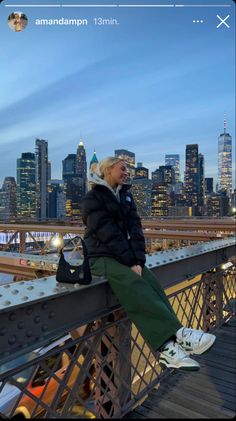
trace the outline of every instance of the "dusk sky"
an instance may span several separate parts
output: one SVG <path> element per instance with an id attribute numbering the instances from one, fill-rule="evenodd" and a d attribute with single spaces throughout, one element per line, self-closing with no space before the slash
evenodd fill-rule
<path id="1" fill-rule="evenodd" d="M 41 2 L 34 0 L 6 0 L 0 4 L 0 149 L 1 153 L 0 170 L 0 189 L 5 176 L 16 176 L 16 161 L 23 152 L 35 152 L 35 138 L 47 139 L 49 148 L 49 158 L 52 164 L 52 178 L 62 178 L 62 160 L 70 153 L 75 153 L 81 138 L 84 142 L 88 164 L 95 148 L 98 159 L 114 154 L 114 149 L 127 149 L 135 153 L 137 162 L 141 162 L 153 171 L 160 165 L 164 165 L 166 153 L 180 154 L 182 176 L 184 169 L 186 144 L 199 143 L 199 152 L 205 156 L 205 177 L 213 177 L 217 183 L 217 161 L 218 135 L 223 132 L 224 112 L 227 118 L 227 130 L 231 135 L 235 146 L 235 4 L 232 0 L 198 1 L 108 1 L 45 0 Z M 24 7 L 19 5 L 76 5 L 91 4 L 158 5 L 186 4 L 188 7 Z M 28 26 L 21 32 L 16 33 L 8 27 L 7 18 L 13 11 L 21 11 L 28 16 Z M 87 19 L 88 25 L 80 26 L 70 25 L 36 25 L 36 19 Z M 110 24 L 94 25 L 93 17 L 109 20 Z M 223 23 L 217 28 L 221 21 L 217 15 L 226 20 L 227 26 Z M 200 3 L 206 7 L 189 7 Z M 212 7 L 216 4 L 229 6 Z M 202 24 L 192 20 L 203 20 Z M 233 148 L 233 162 L 236 155 Z"/>

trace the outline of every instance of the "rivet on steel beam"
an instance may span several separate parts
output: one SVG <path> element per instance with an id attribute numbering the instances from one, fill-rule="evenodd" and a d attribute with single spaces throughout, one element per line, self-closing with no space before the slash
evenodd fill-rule
<path id="1" fill-rule="evenodd" d="M 4 336 L 7 332 L 7 329 L 6 328 L 2 328 L 1 330 L 0 328 L 0 336 Z"/>
<path id="2" fill-rule="evenodd" d="M 59 292 L 61 290 L 59 288 L 55 288 L 54 287 L 53 292 Z"/>
<path id="3" fill-rule="evenodd" d="M 15 295 L 19 293 L 19 290 L 15 289 L 10 292 Z"/>
<path id="4" fill-rule="evenodd" d="M 33 311 L 33 309 L 31 307 L 27 309 L 26 312 L 27 315 L 31 315 Z"/>
<path id="5" fill-rule="evenodd" d="M 47 325 L 43 325 L 41 328 L 41 329 L 43 332 L 47 331 L 48 327 Z"/>
<path id="6" fill-rule="evenodd" d="M 25 283 L 26 282 L 23 281 L 19 282 L 19 285 L 24 285 Z"/>
<path id="7" fill-rule="evenodd" d="M 47 303 L 43 303 L 42 305 L 42 309 L 45 310 L 47 309 Z"/>
<path id="8" fill-rule="evenodd" d="M 16 318 L 16 314 L 14 313 L 10 313 L 9 318 L 10 321 L 14 321 Z"/>
<path id="9" fill-rule="evenodd" d="M 160 263 L 161 262 L 156 262 L 156 265 L 159 265 Z"/>
<path id="10" fill-rule="evenodd" d="M 49 312 L 49 316 L 48 316 L 50 319 L 55 317 L 55 312 Z"/>
<path id="11" fill-rule="evenodd" d="M 6 289 L 11 287 L 10 286 L 9 284 L 8 284 L 6 284 L 2 286 Z"/>
<path id="12" fill-rule="evenodd" d="M 8 339 L 8 343 L 11 345 L 13 345 L 16 341 L 16 336 L 14 335 L 12 336 Z"/>
<path id="13" fill-rule="evenodd" d="M 34 287 L 33 286 L 29 286 L 28 288 L 27 286 L 27 290 L 29 290 L 29 291 L 34 289 Z"/>
<path id="14" fill-rule="evenodd" d="M 38 296 L 44 296 L 46 294 L 42 291 L 38 293 Z"/>
<path id="15" fill-rule="evenodd" d="M 6 301 L 2 304 L 5 306 L 7 306 L 11 304 L 11 302 L 7 300 L 8 301 Z"/>
<path id="16" fill-rule="evenodd" d="M 40 321 L 40 316 L 36 316 L 34 319 L 34 321 L 35 323 L 39 323 Z"/>
<path id="17" fill-rule="evenodd" d="M 24 322 L 22 321 L 20 321 L 17 326 L 19 330 L 20 329 L 23 329 L 24 327 Z"/>
<path id="18" fill-rule="evenodd" d="M 21 301 L 26 301 L 30 298 L 27 296 L 23 296 L 21 299 Z"/>

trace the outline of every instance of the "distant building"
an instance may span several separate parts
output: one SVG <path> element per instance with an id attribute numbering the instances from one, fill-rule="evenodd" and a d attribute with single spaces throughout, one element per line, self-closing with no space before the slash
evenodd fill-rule
<path id="1" fill-rule="evenodd" d="M 117 157 L 123 160 L 126 164 L 127 168 L 128 176 L 127 180 L 132 179 L 134 178 L 135 174 L 135 155 L 134 153 L 124 149 L 118 149 L 120 150 L 115 150 L 115 157 Z"/>
<path id="2" fill-rule="evenodd" d="M 192 207 L 184 206 L 170 206 L 168 212 L 168 216 L 175 217 L 191 217 L 192 215 Z"/>
<path id="3" fill-rule="evenodd" d="M 169 190 L 169 186 L 165 183 L 159 183 L 153 182 L 152 193 L 152 198 L 151 215 L 155 217 L 162 216 L 168 216 L 168 211 L 171 204 L 171 199 Z"/>
<path id="4" fill-rule="evenodd" d="M 76 158 L 76 154 L 69 154 L 62 162 L 62 176 L 64 184 L 65 191 L 66 197 L 66 216 L 69 218 L 73 217 L 73 209 L 76 208 L 77 204 L 78 197 L 77 196 L 77 189 L 75 179 L 76 175 L 75 172 Z"/>
<path id="5" fill-rule="evenodd" d="M 229 213 L 229 198 L 226 194 L 226 192 L 222 193 L 214 193 L 208 196 L 207 197 L 206 210 L 207 208 L 207 216 L 214 217 L 220 217 L 227 216 Z"/>
<path id="6" fill-rule="evenodd" d="M 198 215 L 199 191 L 199 167 L 198 148 L 198 144 L 190 144 L 186 146 L 186 150 L 185 173 L 185 184 L 186 202 L 187 206 L 191 206 L 193 209 L 193 214 L 194 216 Z"/>
<path id="7" fill-rule="evenodd" d="M 148 168 L 144 167 L 142 163 L 138 162 L 140 163 L 137 163 L 137 167 L 135 169 L 135 179 L 141 178 L 141 179 L 143 178 L 148 179 L 149 177 L 149 172 Z"/>
<path id="8" fill-rule="evenodd" d="M 181 181 L 180 176 L 180 155 L 178 154 L 166 154 L 165 157 L 165 165 L 168 166 L 172 166 L 174 170 L 175 178 L 175 182 L 179 182 Z"/>
<path id="9" fill-rule="evenodd" d="M 153 183 L 164 184 L 168 185 L 169 186 L 173 185 L 175 182 L 175 174 L 174 169 L 172 166 L 168 165 L 164 166 L 161 166 L 153 172 L 152 173 L 152 179 Z"/>
<path id="10" fill-rule="evenodd" d="M 63 180 L 50 180 L 49 187 L 49 218 L 64 220 L 66 219 L 66 195 L 64 189 L 64 184 Z"/>
<path id="11" fill-rule="evenodd" d="M 73 216 L 76 218 L 81 216 L 81 212 L 82 202 L 84 198 L 87 191 L 87 169 L 86 152 L 84 146 L 83 141 L 81 140 L 78 146 L 76 155 L 75 166 L 75 183 L 77 187 L 78 196 L 77 200 L 77 206 L 74 210 Z"/>
<path id="12" fill-rule="evenodd" d="M 177 195 L 183 195 L 184 193 L 184 186 L 183 182 L 176 182 L 176 183 L 172 185 L 172 191 Z"/>
<path id="13" fill-rule="evenodd" d="M 90 163 L 89 167 L 90 169 L 93 164 L 97 164 L 98 163 L 97 154 L 96 156 L 96 151 L 94 150 L 92 158 L 90 162 Z"/>
<path id="14" fill-rule="evenodd" d="M 231 201 L 232 213 L 235 214 L 236 214 L 236 189 L 234 189 L 234 190 L 231 197 Z"/>
<path id="15" fill-rule="evenodd" d="M 205 176 L 204 157 L 203 155 L 199 153 L 198 158 L 198 175 L 199 179 L 198 180 L 198 209 L 201 215 L 203 214 L 203 207 L 205 203 Z"/>
<path id="16" fill-rule="evenodd" d="M 17 215 L 19 218 L 30 219 L 36 217 L 36 176 L 35 157 L 35 153 L 25 152 L 27 153 L 22 153 L 21 158 L 17 159 Z"/>
<path id="17" fill-rule="evenodd" d="M 212 178 L 205 178 L 205 194 L 207 195 L 213 193 L 213 183 L 214 179 Z"/>
<path id="18" fill-rule="evenodd" d="M 2 187 L 0 191 L 0 221 L 5 222 L 15 222 L 16 216 L 17 216 L 16 199 L 16 182 L 14 177 L 5 177 Z"/>
<path id="19" fill-rule="evenodd" d="M 48 217 L 48 179 L 49 181 L 48 172 L 49 168 L 48 161 L 48 141 L 40 139 L 36 139 L 36 154 L 35 152 L 36 160 L 36 211 L 38 220 L 45 219 Z"/>
<path id="20" fill-rule="evenodd" d="M 229 133 L 226 132 L 226 120 L 224 120 L 224 131 L 218 138 L 218 192 L 225 191 L 229 198 L 232 192 L 232 138 Z"/>
<path id="21" fill-rule="evenodd" d="M 151 216 L 152 193 L 152 181 L 147 178 L 143 177 L 143 178 L 139 177 L 141 178 L 136 178 L 132 180 L 132 192 L 137 208 L 138 212 L 141 217 Z"/>

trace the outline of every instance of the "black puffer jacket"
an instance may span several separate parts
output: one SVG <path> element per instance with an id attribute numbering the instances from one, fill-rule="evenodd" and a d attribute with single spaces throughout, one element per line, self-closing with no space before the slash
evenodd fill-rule
<path id="1" fill-rule="evenodd" d="M 83 202 L 82 212 L 82 216 L 86 229 L 84 239 L 88 252 L 88 257 L 105 256 L 113 257 L 121 263 L 128 266 L 139 265 L 144 266 L 145 262 L 145 240 L 142 230 L 140 218 L 137 213 L 135 204 L 132 195 L 128 190 L 131 186 L 123 185 L 119 193 L 120 197 L 120 203 L 115 196 L 106 186 L 100 185 L 95 185 L 92 190 L 88 192 Z"/>

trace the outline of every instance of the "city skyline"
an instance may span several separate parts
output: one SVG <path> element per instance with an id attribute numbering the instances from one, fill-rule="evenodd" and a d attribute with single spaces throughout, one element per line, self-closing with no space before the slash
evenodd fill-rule
<path id="1" fill-rule="evenodd" d="M 82 142 L 85 150 L 87 163 L 87 176 L 89 173 L 89 164 L 93 157 L 95 151 L 98 160 L 100 160 L 104 157 L 99 157 L 95 148 L 91 156 L 88 156 L 86 146 L 86 142 L 82 139 L 80 139 L 77 146 L 75 151 L 67 151 L 64 156 L 61 165 L 61 172 L 58 177 L 51 177 L 51 180 L 62 180 L 63 168 L 63 162 L 67 156 L 71 154 L 75 154 L 81 142 Z M 153 169 L 149 166 L 144 164 L 142 158 L 137 157 L 135 150 L 133 150 L 128 152 L 134 153 L 135 157 L 135 167 L 137 167 L 137 164 L 141 162 L 144 167 L 148 168 L 149 172 L 149 180 L 152 176 L 152 173 L 160 166 L 166 165 L 165 160 L 166 162 L 166 156 L 172 154 L 164 154 L 163 160 L 158 163 Z M 180 173 L 180 181 L 184 183 L 184 178 L 186 166 L 186 150 L 187 146 L 195 144 L 185 144 L 183 163 L 180 159 L 180 168 L 184 169 Z M 17 162 L 21 157 L 22 154 L 31 153 L 35 154 L 36 150 L 35 144 L 33 151 L 21 151 L 20 156 L 16 158 L 16 170 L 15 175 L 6 174 L 4 178 L 7 177 L 14 177 L 16 180 L 17 166 Z M 214 191 L 218 182 L 218 173 L 216 178 L 212 177 L 214 184 Z M 48 156 L 50 153 L 50 143 L 47 139 L 43 139 L 48 143 Z M 211 176 L 207 173 L 205 168 L 205 178 L 211 178 Z M 55 163 L 48 159 L 50 163 L 50 167 L 53 168 Z M 115 151 L 111 152 L 111 156 L 115 156 Z M 202 154 L 205 162 L 207 160 L 204 154 Z M 200 149 L 199 144 L 197 144 L 199 148 L 199 152 L 201 155 L 201 150 Z M 181 156 L 181 153 L 175 155 Z M 108 154 L 104 156 L 110 156 Z M 204 169 L 205 167 L 205 163 L 204 161 Z M 235 188 L 234 184 L 232 188 Z M 37 140 L 35 138 L 35 143 Z M 218 164 L 216 162 L 216 167 Z M 0 187 L 1 189 L 1 182 Z"/>
<path id="2" fill-rule="evenodd" d="M 34 152 L 35 138 L 46 139 L 49 143 L 49 159 L 52 163 L 52 178 L 61 178 L 62 161 L 68 153 L 75 153 L 81 137 L 84 142 L 89 161 L 95 148 L 99 159 L 113 154 L 115 149 L 126 149 L 135 152 L 136 160 L 153 171 L 165 162 L 165 154 L 180 154 L 182 180 L 185 166 L 185 144 L 198 144 L 200 153 L 205 156 L 205 175 L 217 182 L 218 172 L 217 166 L 218 136 L 223 133 L 224 113 L 227 117 L 227 130 L 233 138 L 233 157 L 235 156 L 234 121 L 235 108 L 234 99 L 234 5 L 230 10 L 229 28 L 223 27 L 217 28 L 217 13 L 226 13 L 223 9 L 204 8 L 201 12 L 193 10 L 145 9 L 102 10 L 76 9 L 67 10 L 22 8 L 30 20 L 24 32 L 17 34 L 9 29 L 6 22 L 11 9 L 4 7 L 4 2 L 0 7 L 1 60 L 0 137 L 1 152 L 5 158 L 1 164 L 0 177 L 1 185 L 5 176 L 16 176 L 16 160 L 22 152 Z M 119 26 L 96 27 L 91 24 L 84 28 L 54 27 L 38 27 L 34 24 L 35 18 L 84 17 L 90 22 L 94 16 L 101 16 L 118 18 Z M 204 21 L 202 25 L 193 24 L 193 18 L 201 15 Z M 50 4 L 59 3 L 53 0 Z"/>

